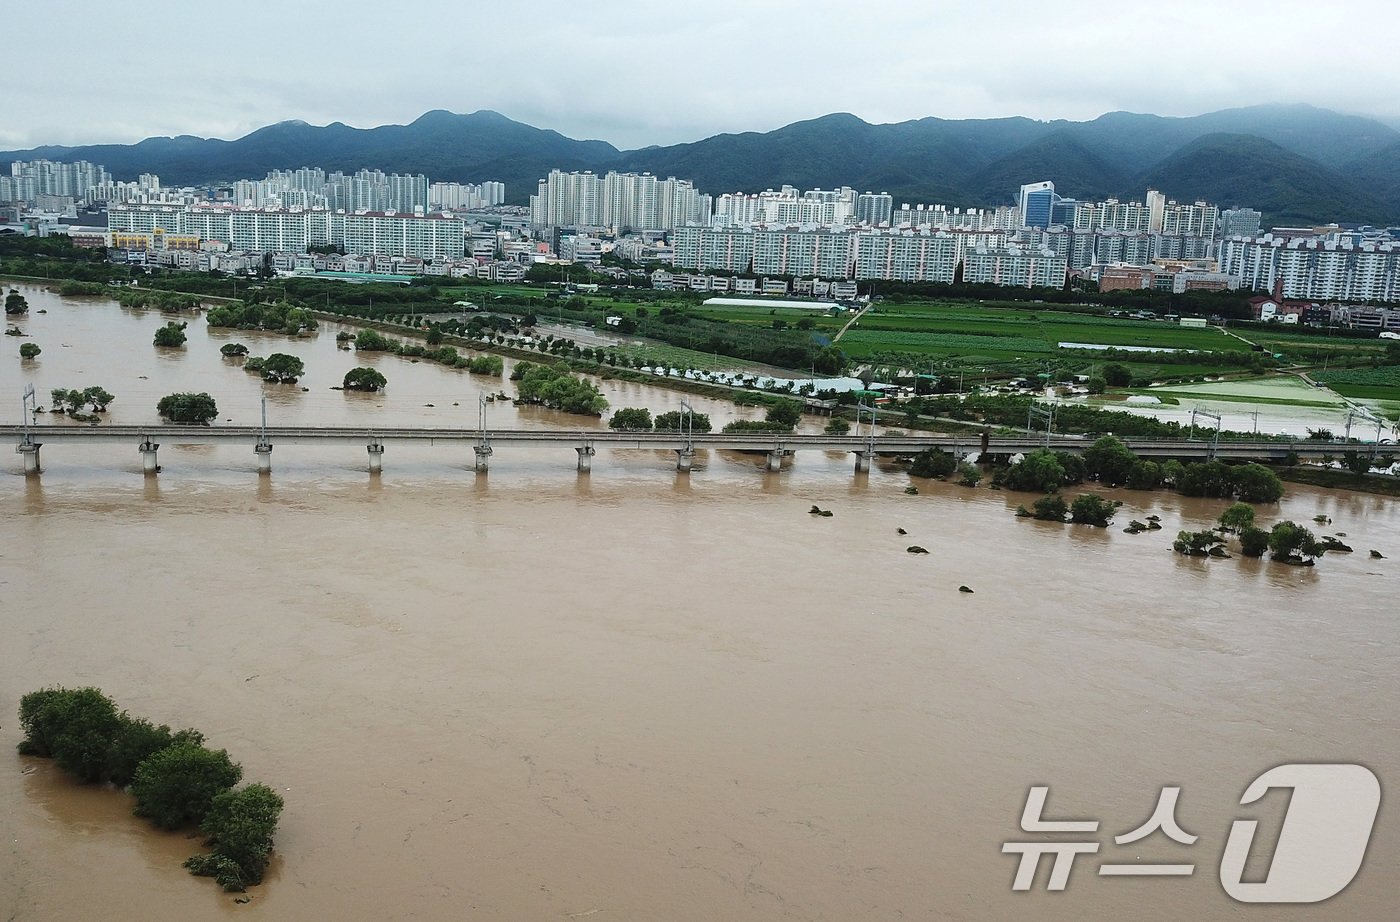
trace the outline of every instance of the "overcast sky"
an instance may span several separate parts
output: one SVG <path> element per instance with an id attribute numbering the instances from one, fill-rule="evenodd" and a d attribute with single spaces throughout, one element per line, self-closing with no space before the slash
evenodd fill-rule
<path id="1" fill-rule="evenodd" d="M 365 127 L 410 121 L 428 109 L 494 109 L 514 119 L 579 138 L 600 138 L 625 148 L 694 140 L 720 132 L 761 131 L 835 111 L 850 111 L 868 121 L 1015 116 L 1085 120 L 1115 109 L 1183 116 L 1256 103 L 1301 102 L 1400 123 L 1400 95 L 1393 91 L 1400 7 L 1398 0 L 1179 0 L 1172 2 L 1024 0 L 713 0 L 697 3 L 633 0 L 397 3 L 241 0 L 232 4 L 151 1 L 135 6 L 85 0 L 49 0 L 0 8 L 4 65 L 0 72 L 0 149 L 46 144 L 129 143 L 149 136 L 185 134 L 231 138 L 288 118 Z"/>

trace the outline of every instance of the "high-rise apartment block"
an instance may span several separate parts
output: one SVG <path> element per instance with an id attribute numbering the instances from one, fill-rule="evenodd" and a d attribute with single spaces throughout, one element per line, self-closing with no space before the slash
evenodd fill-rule
<path id="1" fill-rule="evenodd" d="M 1284 238 L 1269 234 L 1262 237 L 1230 237 L 1221 242 L 1219 259 L 1221 271 L 1237 279 L 1240 287 L 1271 292 L 1281 284 L 1283 298 L 1345 301 L 1400 300 L 1400 243 L 1363 241 L 1318 236 Z"/>
<path id="2" fill-rule="evenodd" d="M 690 223 L 709 223 L 711 207 L 710 196 L 699 193 L 690 181 L 668 178 L 663 180 L 648 174 L 623 174 L 612 172 L 600 177 L 590 172 L 564 172 L 555 170 L 539 182 L 537 193 L 530 197 L 531 226 L 539 230 L 560 227 L 610 227 L 619 230 L 667 230 Z"/>

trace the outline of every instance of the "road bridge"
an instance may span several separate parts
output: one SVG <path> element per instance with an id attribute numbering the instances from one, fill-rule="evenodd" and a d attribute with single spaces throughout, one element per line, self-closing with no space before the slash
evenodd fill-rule
<path id="1" fill-rule="evenodd" d="M 1009 456 L 1043 447 L 1079 453 L 1093 443 L 1090 437 L 1043 434 L 993 435 L 988 432 L 963 435 L 874 433 L 838 435 L 756 431 L 691 433 L 683 431 L 634 432 L 599 429 L 496 429 L 395 427 L 381 428 L 310 426 L 208 426 L 171 424 L 125 425 L 62 423 L 38 425 L 0 425 L 0 437 L 10 438 L 22 456 L 26 475 L 40 472 L 40 446 L 90 442 L 124 442 L 135 445 L 143 457 L 143 469 L 151 474 L 158 472 L 157 453 L 161 444 L 251 443 L 261 472 L 270 472 L 273 446 L 324 443 L 365 444 L 371 472 L 380 472 L 387 443 L 464 443 L 473 447 L 476 471 L 485 472 L 495 448 L 528 445 L 556 445 L 575 449 L 578 470 L 587 472 L 598 449 L 672 451 L 677 455 L 677 470 L 688 471 L 699 448 L 764 453 L 768 470 L 779 470 L 784 458 L 802 450 L 847 452 L 855 457 L 855 471 L 866 471 L 875 455 L 905 456 L 936 447 L 962 458 L 975 453 Z M 1302 459 L 1318 459 L 1344 450 L 1336 443 L 1302 440 L 1217 441 L 1124 439 L 1130 449 L 1141 456 L 1161 458 L 1281 461 L 1291 453 Z"/>

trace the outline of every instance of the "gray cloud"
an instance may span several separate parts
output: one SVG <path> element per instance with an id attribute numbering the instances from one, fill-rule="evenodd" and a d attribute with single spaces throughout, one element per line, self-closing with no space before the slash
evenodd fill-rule
<path id="1" fill-rule="evenodd" d="M 1088 119 L 1118 109 L 1178 116 L 1269 102 L 1299 102 L 1400 121 L 1400 101 L 1375 81 L 1392 66 L 1389 42 L 1400 30 L 1400 7 L 1386 0 L 1139 3 L 907 0 L 855 3 L 845 0 L 722 0 L 677 4 L 620 0 L 587 4 L 541 0 L 528 4 L 425 2 L 392 7 L 355 0 L 286 3 L 255 0 L 218 8 L 157 0 L 133 15 L 96 2 L 17 5 L 4 11 L 10 37 L 68 51 L 65 65 L 8 68 L 0 104 L 0 148 L 52 143 L 129 143 L 151 135 L 188 134 L 232 138 L 281 119 L 363 126 L 408 121 L 434 107 L 462 112 L 485 108 L 575 137 L 600 138 L 627 147 L 690 141 L 721 132 L 760 131 L 834 111 L 849 111 L 875 123 L 932 116 Z"/>

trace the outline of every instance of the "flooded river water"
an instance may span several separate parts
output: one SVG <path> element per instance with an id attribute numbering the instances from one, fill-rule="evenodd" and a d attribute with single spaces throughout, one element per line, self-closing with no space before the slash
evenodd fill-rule
<path id="1" fill-rule="evenodd" d="M 469 446 L 389 447 L 382 476 L 370 478 L 362 446 L 278 446 L 270 477 L 257 477 L 252 446 L 161 447 L 162 474 L 143 479 L 135 444 L 45 445 L 43 476 L 25 479 L 12 453 L 0 475 L 0 919 L 274 919 L 1393 919 L 1400 824 L 1384 804 L 1364 866 L 1348 890 L 1318 906 L 1236 904 L 1221 889 L 1218 870 L 1231 819 L 1259 817 L 1276 828 L 1280 807 L 1239 806 L 1247 783 L 1283 762 L 1363 762 L 1388 786 L 1400 775 L 1400 619 L 1395 606 L 1400 504 L 1378 497 L 1295 488 L 1262 519 L 1329 517 L 1358 553 L 1327 555 L 1310 571 L 1251 559 L 1192 561 L 1169 552 L 1176 530 L 1207 528 L 1224 503 L 1125 491 L 1118 523 L 1156 513 L 1165 529 L 1145 534 L 1016 520 L 1011 511 L 1028 496 L 932 483 L 907 496 L 908 476 L 888 465 L 856 477 L 849 456 L 804 452 L 779 474 L 763 472 L 758 457 L 712 451 L 682 476 L 669 453 L 600 451 L 591 474 L 578 475 L 569 449 L 498 448 L 489 475 L 472 474 Z M 391 382 L 384 396 L 328 391 L 355 362 L 325 327 L 314 341 L 209 332 L 197 318 L 183 353 L 159 355 L 149 342 L 161 316 L 29 289 L 28 333 L 45 350 L 36 363 L 0 359 L 0 387 L 18 415 L 20 389 L 102 385 L 116 394 L 111 422 L 153 422 L 155 399 L 174 390 L 209 390 L 233 422 L 255 423 L 261 383 L 217 356 L 226 340 L 305 356 L 308 388 L 267 388 L 275 423 L 475 425 L 478 392 L 502 384 L 387 355 L 372 359 Z M 16 756 L 18 696 L 47 684 L 97 685 L 134 713 L 201 730 L 287 799 L 272 871 L 244 905 L 179 867 L 199 842 L 131 818 L 125 794 L 74 785 L 44 762 Z M 1100 819 L 1099 854 L 1079 858 L 1064 892 L 1012 892 L 1016 861 L 1002 843 L 1046 838 L 1017 829 L 1030 784 L 1050 785 L 1047 818 Z M 1200 839 L 1187 848 L 1161 836 L 1119 847 L 1112 837 L 1142 825 L 1164 785 L 1181 786 L 1177 820 Z M 1099 877 L 1101 861 L 1193 861 L 1188 878 Z M 604 384 L 612 404 L 676 408 L 680 395 L 637 385 Z M 492 425 L 579 425 L 578 419 L 494 404 Z M 734 409 L 692 398 L 720 424 Z"/>

